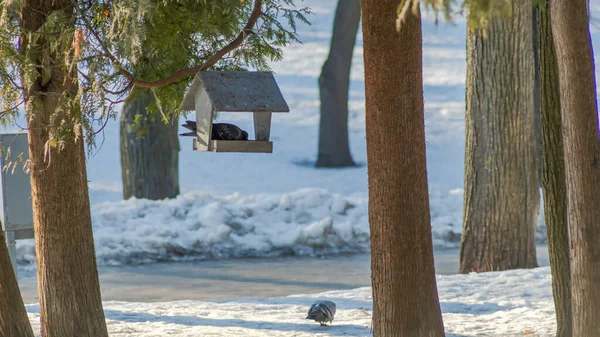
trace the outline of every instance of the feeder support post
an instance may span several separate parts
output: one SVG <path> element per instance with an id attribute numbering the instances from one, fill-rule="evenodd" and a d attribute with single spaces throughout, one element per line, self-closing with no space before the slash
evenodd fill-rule
<path id="1" fill-rule="evenodd" d="M 270 137 L 270 132 L 271 120 L 272 112 L 254 112 L 253 115 L 254 122 L 255 140 L 260 141 L 268 141 Z"/>
<path id="2" fill-rule="evenodd" d="M 201 86 L 196 90 L 195 97 L 196 125 L 196 141 L 194 143 L 194 148 L 203 151 L 211 151 L 211 145 L 212 125 L 214 114 L 214 109 L 212 103 L 208 94 L 203 86 Z"/>

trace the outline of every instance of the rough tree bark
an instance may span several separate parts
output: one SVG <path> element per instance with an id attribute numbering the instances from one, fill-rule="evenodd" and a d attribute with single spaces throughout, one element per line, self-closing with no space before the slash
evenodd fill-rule
<path id="1" fill-rule="evenodd" d="M 100 337 L 108 335 L 102 306 L 94 247 L 86 171 L 84 141 L 81 124 L 81 111 L 79 106 L 64 107 L 64 100 L 77 101 L 73 98 L 77 92 L 76 71 L 68 72 L 63 66 L 39 69 L 39 77 L 27 85 L 24 90 L 29 138 L 29 151 L 33 212 L 41 322 L 41 335 L 45 337 L 72 337 L 89 336 Z M 21 15 L 23 34 L 21 40 L 21 51 L 32 48 L 27 55 L 34 64 L 58 64 L 66 51 L 51 46 L 49 41 L 57 37 L 49 35 L 48 39 L 40 38 L 33 45 L 28 39 L 28 32 L 35 32 L 44 24 L 51 12 L 63 12 L 63 20 L 73 21 L 73 2 L 69 0 L 26 0 Z M 60 147 L 49 147 L 50 132 L 60 126 L 64 141 Z"/>
<path id="2" fill-rule="evenodd" d="M 513 3 L 511 17 L 493 17 L 485 39 L 481 30 L 469 30 L 467 34 L 466 130 L 464 220 L 460 254 L 460 273 L 493 271 L 537 267 L 535 244 L 536 221 L 539 210 L 539 186 L 534 114 L 534 64 L 532 26 L 532 6 L 529 1 L 520 0 Z"/>
<path id="3" fill-rule="evenodd" d="M 573 319 L 573 336 L 600 336 L 600 268 L 600 206 L 600 197 L 597 193 L 600 189 L 600 148 L 594 60 L 587 15 L 587 0 L 552 0 L 550 4 L 551 27 L 554 38 L 559 77 L 560 97 L 566 181 L 568 234 L 570 242 L 572 311 Z"/>
<path id="4" fill-rule="evenodd" d="M 435 337 L 444 336 L 444 331 L 436 284 L 433 256 L 426 163 L 422 74 L 422 42 L 420 13 L 416 15 L 409 14 L 399 33 L 395 31 L 396 9 L 399 3 L 395 0 L 362 0 L 365 78 L 366 120 L 369 196 L 369 220 L 370 224 L 373 298 L 374 337 Z"/>
<path id="5" fill-rule="evenodd" d="M 540 110 L 541 108 L 540 71 L 539 62 L 540 64 L 539 46 L 538 7 L 534 3 L 532 13 L 532 44 L 534 52 L 534 129 L 535 135 L 538 170 L 538 180 L 541 188 L 542 172 L 542 156 L 541 123 L 541 114 Z"/>
<path id="6" fill-rule="evenodd" d="M 155 122 L 149 121 L 146 109 L 151 102 L 152 96 L 148 93 L 139 96 L 132 101 L 125 103 L 122 111 L 120 125 L 120 145 L 123 193 L 125 200 L 132 197 L 156 200 L 176 197 L 179 193 L 179 176 L 178 155 L 179 151 L 178 126 L 176 122 L 164 123 L 161 119 Z M 149 132 L 145 134 L 140 139 L 132 128 L 134 119 L 137 114 L 142 115 Z"/>
<path id="7" fill-rule="evenodd" d="M 5 239 L 5 235 L 0 227 L 0 321 L 0 337 L 10 337 L 14 336 L 23 337 L 32 337 L 34 336 L 21 295 L 15 273 L 14 273 Z"/>
<path id="8" fill-rule="evenodd" d="M 329 55 L 323 66 L 319 80 L 320 98 L 321 102 L 318 153 L 316 167 L 346 167 L 355 165 L 349 149 L 348 130 L 348 93 L 350 81 L 350 74 L 353 52 L 361 15 L 360 8 L 360 0 L 338 0 Z"/>
<path id="9" fill-rule="evenodd" d="M 570 276 L 569 244 L 567 220 L 566 189 L 564 162 L 563 142 L 561 132 L 561 120 L 560 95 L 557 63 L 550 21 L 549 7 L 547 3 L 543 3 L 537 12 L 538 34 L 541 111 L 542 159 L 542 186 L 544 205 L 544 211 L 547 234 L 549 256 L 551 269 L 553 297 L 557 322 L 557 337 L 572 337 L 572 328 Z"/>

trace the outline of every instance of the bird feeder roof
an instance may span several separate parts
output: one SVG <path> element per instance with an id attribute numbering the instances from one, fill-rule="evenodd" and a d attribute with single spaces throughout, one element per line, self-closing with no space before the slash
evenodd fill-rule
<path id="1" fill-rule="evenodd" d="M 240 71 L 200 71 L 195 77 L 190 88 L 186 94 L 180 108 L 189 111 L 195 110 L 195 93 L 203 87 L 206 91 L 215 111 L 230 112 L 289 112 L 289 108 L 282 95 L 272 73 L 268 72 Z"/>

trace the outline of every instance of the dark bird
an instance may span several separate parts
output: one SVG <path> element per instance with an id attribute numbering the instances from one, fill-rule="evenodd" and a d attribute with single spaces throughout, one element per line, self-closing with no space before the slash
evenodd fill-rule
<path id="1" fill-rule="evenodd" d="M 311 306 L 308 312 L 306 319 L 310 319 L 314 320 L 320 323 L 323 327 L 325 322 L 332 322 L 334 318 L 336 311 L 336 304 L 330 301 L 322 300 L 316 300 Z"/>
<path id="2" fill-rule="evenodd" d="M 232 124 L 226 123 L 214 123 L 212 127 L 212 131 L 211 140 L 248 140 L 248 133 L 237 126 Z M 183 133 L 179 136 L 195 136 L 196 126 L 196 122 L 188 120 L 186 124 L 182 124 L 182 126 L 194 132 Z"/>

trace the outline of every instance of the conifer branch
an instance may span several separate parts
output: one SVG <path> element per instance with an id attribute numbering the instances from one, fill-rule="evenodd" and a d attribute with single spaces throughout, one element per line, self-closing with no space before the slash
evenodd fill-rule
<path id="1" fill-rule="evenodd" d="M 201 66 L 182 69 L 177 71 L 171 75 L 162 79 L 154 81 L 146 81 L 138 79 L 131 73 L 121 67 L 120 72 L 124 76 L 136 87 L 145 88 L 156 88 L 165 86 L 179 81 L 191 75 L 195 75 L 199 71 L 205 70 L 211 67 L 215 64 L 227 54 L 240 46 L 247 36 L 253 33 L 252 30 L 254 26 L 263 13 L 261 9 L 262 4 L 262 0 L 255 0 L 253 10 L 244 28 L 235 39 L 218 51 Z"/>

